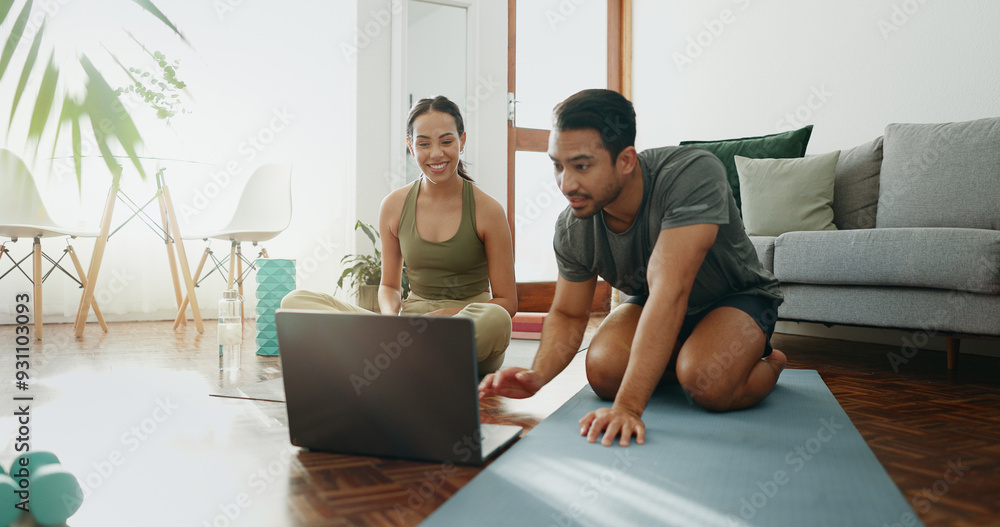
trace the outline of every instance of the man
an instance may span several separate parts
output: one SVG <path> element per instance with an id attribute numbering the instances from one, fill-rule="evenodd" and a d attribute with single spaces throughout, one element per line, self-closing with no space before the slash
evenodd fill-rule
<path id="1" fill-rule="evenodd" d="M 614 404 L 590 413 L 580 419 L 581 435 L 610 446 L 619 435 L 623 447 L 635 436 L 637 445 L 645 442 L 645 429 L 640 417 L 655 388 L 662 383 L 679 383 L 698 405 L 717 412 L 751 407 L 770 393 L 787 361 L 769 342 L 782 298 L 776 278 L 762 267 L 746 234 L 721 162 L 708 151 L 691 147 L 668 147 L 637 152 L 634 146 L 635 114 L 631 103 L 617 92 L 585 89 L 556 106 L 548 151 L 554 165 L 556 182 L 570 203 L 557 220 L 554 244 L 559 270 L 554 301 L 546 320 L 539 349 L 531 369 L 507 368 L 485 377 L 479 388 L 480 394 L 524 398 L 534 394 L 569 364 L 583 339 L 598 276 L 630 296 L 604 320 L 590 344 L 586 358 L 587 379 L 598 396 Z"/>

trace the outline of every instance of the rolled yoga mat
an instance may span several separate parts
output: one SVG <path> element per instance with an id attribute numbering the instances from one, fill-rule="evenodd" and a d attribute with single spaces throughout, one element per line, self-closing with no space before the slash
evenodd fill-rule
<path id="1" fill-rule="evenodd" d="M 784 370 L 772 394 L 753 408 L 727 413 L 710 413 L 691 403 L 677 385 L 656 392 L 645 411 L 646 444 L 623 447 L 587 443 L 579 434 L 578 420 L 590 411 L 610 404 L 599 400 L 588 385 L 510 448 L 434 512 L 421 526 L 487 525 L 588 526 L 630 525 L 707 526 L 908 526 L 923 525 L 815 370 Z"/>

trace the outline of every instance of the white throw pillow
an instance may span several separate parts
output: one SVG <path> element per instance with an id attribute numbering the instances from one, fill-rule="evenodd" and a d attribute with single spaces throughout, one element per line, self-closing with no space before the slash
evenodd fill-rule
<path id="1" fill-rule="evenodd" d="M 742 199 L 742 215 L 747 234 L 755 236 L 775 236 L 792 231 L 836 230 L 832 206 L 834 192 L 835 172 L 840 150 L 829 153 L 798 158 L 776 159 L 753 159 L 740 156 L 734 157 L 739 179 Z"/>

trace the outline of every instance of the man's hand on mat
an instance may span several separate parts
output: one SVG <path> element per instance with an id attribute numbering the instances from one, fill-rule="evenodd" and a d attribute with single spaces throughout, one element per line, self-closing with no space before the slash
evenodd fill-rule
<path id="1" fill-rule="evenodd" d="M 517 367 L 508 367 L 485 376 L 479 387 L 480 398 L 493 395 L 498 395 L 511 398 L 527 398 L 535 394 L 544 384 L 542 377 L 535 371 Z"/>
<path id="2" fill-rule="evenodd" d="M 589 413 L 579 421 L 581 435 L 586 436 L 588 442 L 595 443 L 603 430 L 604 434 L 601 444 L 605 446 L 611 446 L 616 436 L 621 435 L 620 446 L 627 447 L 633 434 L 636 438 L 636 444 L 644 444 L 645 434 L 645 429 L 639 414 L 620 408 L 613 407 L 611 408 L 601 408 Z"/>

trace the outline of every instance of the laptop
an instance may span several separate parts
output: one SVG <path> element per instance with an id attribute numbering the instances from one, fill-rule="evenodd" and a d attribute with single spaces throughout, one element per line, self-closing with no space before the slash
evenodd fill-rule
<path id="1" fill-rule="evenodd" d="M 291 443 L 297 446 L 334 453 L 480 465 L 518 438 L 521 427 L 480 423 L 477 365 L 473 324 L 470 319 L 454 317 L 396 316 L 278 309 L 275 316 Z"/>

